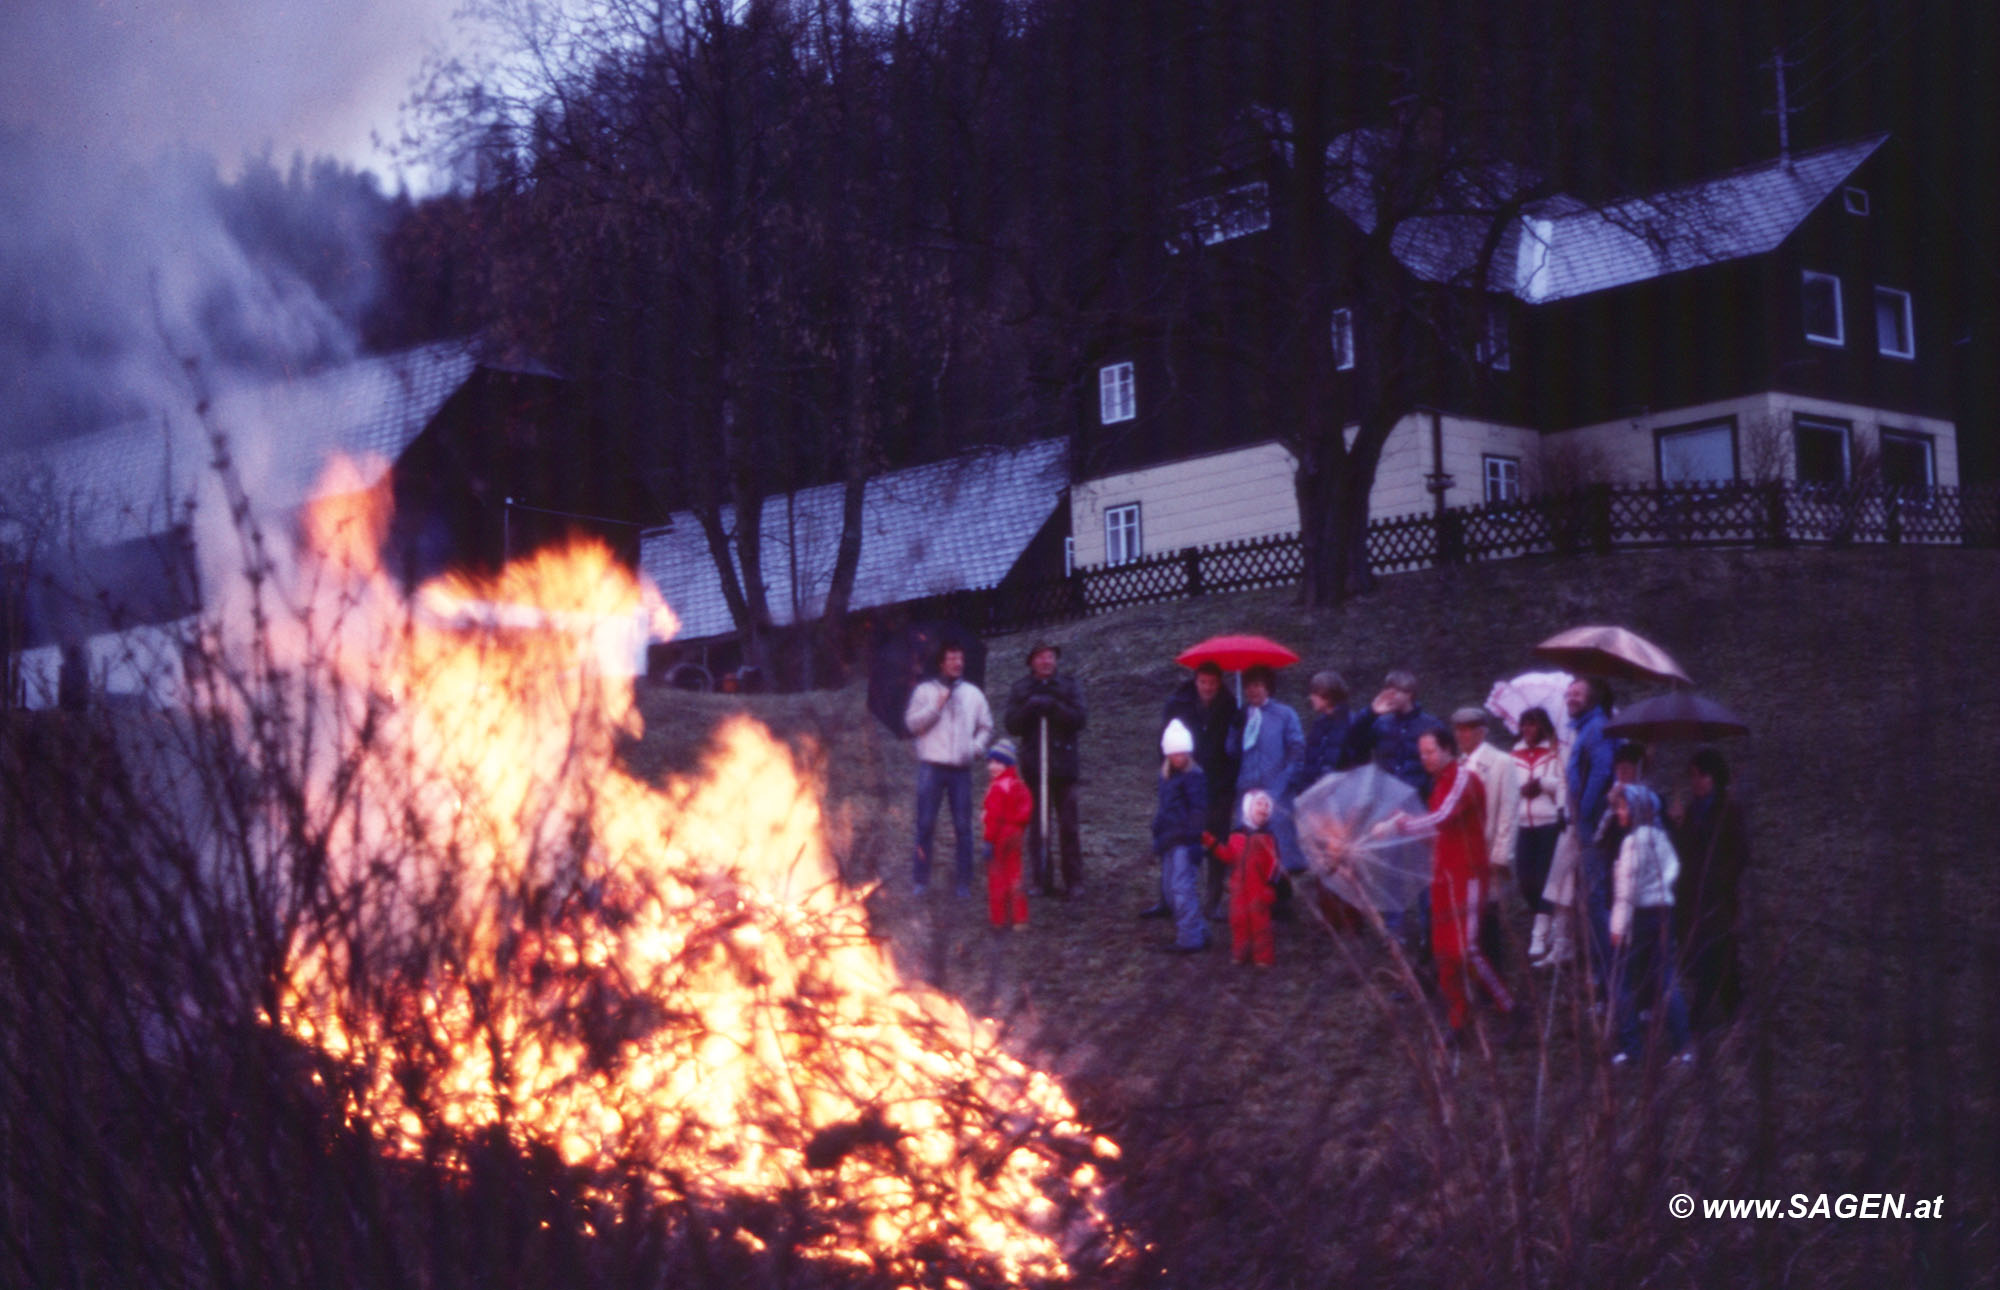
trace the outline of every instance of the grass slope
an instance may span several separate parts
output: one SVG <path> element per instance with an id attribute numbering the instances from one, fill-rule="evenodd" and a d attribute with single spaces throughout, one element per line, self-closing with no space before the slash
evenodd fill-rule
<path id="1" fill-rule="evenodd" d="M 1992 1284 L 1999 1261 L 1995 1089 L 2000 1083 L 2000 954 L 1990 842 L 2000 751 L 1989 730 L 2000 713 L 2000 555 L 1909 550 L 1667 553 L 1517 562 L 1392 577 L 1375 596 L 1333 610 L 1303 611 L 1281 590 L 1138 608 L 1051 630 L 1090 701 L 1083 828 L 1090 889 L 1078 902 L 1036 902 L 1030 927 L 1008 938 L 986 931 L 982 902 L 908 894 L 911 754 L 866 717 L 861 691 L 742 700 L 649 691 L 634 765 L 650 774 L 691 766 L 716 719 L 745 708 L 793 742 L 824 782 L 835 846 L 852 881 L 883 880 L 873 912 L 910 972 L 1006 1023 L 1013 1041 L 1065 1074 L 1087 1111 L 1127 1148 L 1125 1195 L 1158 1285 L 1687 1284 Z M 1304 922 L 1280 926 L 1277 971 L 1251 974 L 1216 954 L 1183 959 L 1153 952 L 1161 926 L 1133 921 L 1156 881 L 1148 845 L 1158 708 L 1180 675 L 1172 655 L 1214 631 L 1258 631 L 1295 646 L 1306 661 L 1283 681 L 1279 698 L 1301 707 L 1308 670 L 1336 666 L 1364 696 L 1390 666 L 1414 669 L 1432 712 L 1482 700 L 1492 680 L 1530 667 L 1533 642 L 1584 621 L 1626 623 L 1669 648 L 1705 692 L 1745 715 L 1757 733 L 1728 747 L 1751 811 L 1756 860 L 1748 954 L 1756 1000 L 1738 1024 L 1709 1036 L 1693 1078 L 1605 1072 L 1569 1000 L 1555 999 L 1552 1042 L 1516 1039 L 1444 1078 L 1429 1057 L 1427 1012 L 1380 945 Z M 1718 1197 L 1875 1192 L 1946 1197 L 1945 1218 L 1927 1223 L 1670 1219 L 1665 1198 L 1681 1192 Z M 993 641 L 988 694 L 1005 693 L 1029 641 Z M 1686 750 L 1664 749 L 1653 779 L 1673 784 Z M 1544 1010 L 1540 984 L 1517 969 L 1510 977 Z"/>

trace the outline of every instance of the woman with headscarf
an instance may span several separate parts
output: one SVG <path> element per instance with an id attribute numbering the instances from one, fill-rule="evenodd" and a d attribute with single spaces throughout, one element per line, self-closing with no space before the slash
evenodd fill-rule
<path id="1" fill-rule="evenodd" d="M 1640 1014 L 1647 1009 L 1666 1028 L 1672 1054 L 1681 1055 L 1690 1037 L 1686 1006 L 1675 978 L 1673 914 L 1680 864 L 1675 848 L 1659 821 L 1661 805 L 1658 796 L 1643 785 L 1629 781 L 1615 786 L 1609 795 L 1610 807 L 1623 833 L 1613 869 L 1613 900 L 1608 923 L 1615 963 L 1618 1049 L 1613 1061 L 1621 1064 L 1638 1058 L 1643 1050 Z"/>
<path id="2" fill-rule="evenodd" d="M 1741 804 L 1730 795 L 1731 768 L 1717 749 L 1705 748 L 1695 753 L 1689 766 L 1689 794 L 1671 809 L 1671 834 L 1682 863 L 1675 894 L 1675 931 L 1690 986 L 1691 1011 L 1697 1025 L 1710 1025 L 1729 1019 L 1740 1002 L 1741 978 L 1737 939 L 1740 883 L 1750 858 L 1748 830 Z"/>

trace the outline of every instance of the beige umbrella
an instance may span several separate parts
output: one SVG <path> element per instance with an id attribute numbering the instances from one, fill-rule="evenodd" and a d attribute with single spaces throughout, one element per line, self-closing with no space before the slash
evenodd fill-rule
<path id="1" fill-rule="evenodd" d="M 1662 681 L 1686 686 L 1693 683 L 1677 662 L 1660 647 L 1629 629 L 1613 626 L 1585 626 L 1564 631 L 1538 644 L 1533 651 L 1537 658 L 1582 675 L 1637 681 Z"/>

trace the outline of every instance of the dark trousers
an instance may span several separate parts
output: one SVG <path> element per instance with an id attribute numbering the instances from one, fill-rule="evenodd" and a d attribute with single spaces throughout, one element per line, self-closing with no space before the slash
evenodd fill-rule
<path id="1" fill-rule="evenodd" d="M 1689 1021 L 1685 1001 L 1676 979 L 1674 963 L 1676 958 L 1671 931 L 1672 907 L 1641 907 L 1633 910 L 1631 924 L 1615 958 L 1617 1029 L 1620 1051 L 1636 1059 L 1644 1049 L 1648 1036 L 1639 1019 L 1640 1012 L 1650 1010 L 1654 1024 L 1665 1032 L 1670 1052 L 1679 1052 L 1689 1041 Z"/>
<path id="2" fill-rule="evenodd" d="M 1076 781 L 1052 778 L 1048 782 L 1050 814 L 1055 820 L 1061 854 L 1062 885 L 1065 890 L 1081 885 L 1082 877 L 1079 808 Z M 1028 831 L 1028 847 L 1034 866 L 1034 885 L 1041 890 L 1055 890 L 1054 860 L 1041 834 L 1042 803 L 1038 795 Z M 1040 787 L 1037 777 L 1027 777 L 1032 794 L 1038 794 Z"/>
<path id="3" fill-rule="evenodd" d="M 1560 823 L 1522 828 L 1517 832 L 1515 852 L 1515 869 L 1520 892 L 1528 908 L 1535 914 L 1549 914 L 1553 908 L 1543 895 L 1562 828 Z"/>
<path id="4" fill-rule="evenodd" d="M 1612 850 L 1587 840 L 1580 849 L 1576 885 L 1587 943 L 1586 947 L 1593 980 L 1601 990 L 1608 991 L 1610 984 L 1611 954 L 1609 919 L 1612 896 L 1612 866 L 1615 856 Z"/>

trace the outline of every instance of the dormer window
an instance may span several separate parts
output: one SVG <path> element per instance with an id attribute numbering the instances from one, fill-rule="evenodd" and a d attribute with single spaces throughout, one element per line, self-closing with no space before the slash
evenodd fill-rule
<path id="1" fill-rule="evenodd" d="M 1805 339 L 1814 343 L 1836 346 L 1844 346 L 1844 326 L 1841 297 L 1840 280 L 1837 276 L 1805 269 L 1802 276 L 1802 308 Z"/>
<path id="2" fill-rule="evenodd" d="M 1177 254 L 1194 242 L 1206 247 L 1269 229 L 1271 221 L 1268 186 L 1263 180 L 1231 188 L 1221 193 L 1192 199 L 1182 203 L 1180 209 L 1185 222 L 1185 231 L 1168 242 L 1166 249 L 1171 254 Z"/>
<path id="3" fill-rule="evenodd" d="M 1878 350 L 1882 355 L 1906 359 L 1914 358 L 1913 314 L 1911 297 L 1908 292 L 1893 288 L 1878 286 L 1874 289 L 1875 314 Z"/>
<path id="4" fill-rule="evenodd" d="M 1848 214 L 1866 217 L 1870 212 L 1870 198 L 1867 190 L 1856 186 L 1846 186 L 1843 190 L 1843 207 Z"/>
<path id="5" fill-rule="evenodd" d="M 1133 419 L 1136 413 L 1134 364 L 1128 361 L 1104 366 L 1100 370 L 1100 422 L 1106 425 Z"/>

